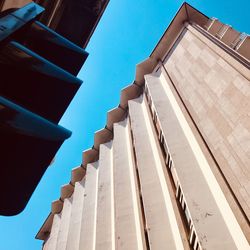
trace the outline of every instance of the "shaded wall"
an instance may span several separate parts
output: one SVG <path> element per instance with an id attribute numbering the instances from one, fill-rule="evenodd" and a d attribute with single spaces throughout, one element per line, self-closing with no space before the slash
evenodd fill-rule
<path id="1" fill-rule="evenodd" d="M 45 8 L 45 12 L 41 15 L 40 21 L 58 33 L 71 41 L 77 45 L 85 48 L 91 37 L 109 1 L 107 0 L 97 0 L 93 1 L 81 0 L 76 0 L 72 1 L 66 0 L 33 0 L 38 4 L 39 4 Z M 0 0 L 0 11 L 2 11 L 11 8 L 19 8 L 32 1 L 30 0 Z"/>

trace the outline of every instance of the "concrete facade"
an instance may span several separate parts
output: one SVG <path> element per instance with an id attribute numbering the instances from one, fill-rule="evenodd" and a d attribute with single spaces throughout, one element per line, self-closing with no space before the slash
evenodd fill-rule
<path id="1" fill-rule="evenodd" d="M 44 249 L 55 249 L 66 244 L 67 249 L 209 249 L 250 249 L 250 188 L 250 108 L 249 61 L 244 53 L 240 54 L 241 43 L 246 46 L 247 37 L 235 42 L 233 47 L 231 39 L 233 31 L 218 21 L 208 18 L 187 4 L 184 4 L 148 59 L 137 66 L 135 80 L 133 84 L 122 90 L 119 107 L 109 112 L 106 127 L 95 134 L 95 143 L 93 148 L 84 152 L 82 165 L 72 171 L 71 185 L 75 186 L 75 191 L 68 189 L 67 196 L 63 195 L 56 214 L 55 207 L 36 237 L 44 241 Z M 69 236 L 72 220 L 78 220 L 75 232 L 75 243 L 73 235 Z M 78 188 L 83 183 L 85 188 L 80 195 Z"/>

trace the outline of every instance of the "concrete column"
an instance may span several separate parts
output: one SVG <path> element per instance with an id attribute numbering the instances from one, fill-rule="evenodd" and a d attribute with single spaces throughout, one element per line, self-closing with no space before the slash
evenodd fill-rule
<path id="1" fill-rule="evenodd" d="M 95 249 L 96 235 L 96 212 L 97 198 L 98 176 L 98 161 L 87 165 L 87 170 L 85 180 L 85 190 L 83 207 L 82 216 L 81 228 L 80 237 L 80 243 L 79 250 L 88 250 Z"/>
<path id="2" fill-rule="evenodd" d="M 64 200 L 63 207 L 61 215 L 61 221 L 58 236 L 57 241 L 57 245 L 56 250 L 65 250 L 68 236 L 68 232 L 70 220 L 71 212 L 72 197 L 68 198 L 67 198 Z"/>
<path id="3" fill-rule="evenodd" d="M 115 249 L 114 226 L 114 198 L 113 175 L 113 159 L 112 146 L 112 142 L 108 142 L 100 145 L 99 168 L 98 187 L 97 210 L 97 214 L 96 237 L 96 249 Z"/>
<path id="4" fill-rule="evenodd" d="M 77 182 L 75 183 L 75 187 L 73 195 L 72 207 L 70 223 L 69 228 L 67 243 L 67 245 L 66 249 L 69 250 L 79 250 L 80 234 L 82 217 L 82 213 L 84 200 L 85 182 L 84 178 L 81 182 Z"/>
<path id="5" fill-rule="evenodd" d="M 61 214 L 55 214 L 54 216 L 52 225 L 50 235 L 48 239 L 44 245 L 44 250 L 55 250 L 57 245 L 57 241 L 60 225 L 61 218 Z"/>
<path id="6" fill-rule="evenodd" d="M 135 171 L 131 145 L 130 130 L 127 118 L 124 121 L 114 124 L 113 158 L 114 168 L 114 194 L 115 216 L 115 249 L 128 249 L 132 250 L 145 249 L 143 234 L 143 230 L 140 218 L 138 192 L 135 179 Z"/>
<path id="7" fill-rule="evenodd" d="M 134 139 L 136 156 L 137 160 L 137 165 L 139 173 L 140 183 L 146 221 L 148 235 L 149 239 L 150 249 L 164 249 L 167 245 L 169 249 L 177 249 L 179 250 L 184 249 L 181 238 L 173 208 L 169 189 L 166 182 L 163 168 L 166 168 L 162 157 L 160 149 L 157 145 L 152 126 L 153 126 L 150 121 L 148 112 L 142 97 L 141 97 L 131 101 L 129 101 L 129 113 L 131 120 L 131 126 Z"/>

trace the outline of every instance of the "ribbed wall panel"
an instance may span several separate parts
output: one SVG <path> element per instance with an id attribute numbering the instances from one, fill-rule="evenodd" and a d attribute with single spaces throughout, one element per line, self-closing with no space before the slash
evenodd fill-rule
<path id="1" fill-rule="evenodd" d="M 65 250 L 68 236 L 69 225 L 70 221 L 71 209 L 72 201 L 72 197 L 68 198 L 67 197 L 64 201 L 63 209 L 61 215 L 61 221 L 59 230 L 58 234 L 56 250 Z"/>
<path id="2" fill-rule="evenodd" d="M 83 207 L 82 216 L 81 228 L 80 237 L 80 242 L 79 249 L 82 250 L 88 250 L 95 249 L 96 227 L 96 214 L 97 196 L 98 174 L 98 162 L 96 162 L 87 165 L 87 170 L 85 184 L 85 190 Z"/>
<path id="3" fill-rule="evenodd" d="M 129 127 L 128 121 L 126 118 L 124 121 L 114 124 L 113 158 L 114 162 L 114 194 L 115 216 L 115 245 L 116 249 L 126 249 L 135 250 L 144 248 L 144 242 L 142 230 L 139 210 L 138 191 L 136 186 L 134 165 L 131 144 L 130 132 Z"/>
<path id="4" fill-rule="evenodd" d="M 170 249 L 245 249 L 249 249 L 249 245 L 222 191 L 213 174 L 207 161 L 200 148 L 172 90 L 169 86 L 169 80 L 159 69 L 158 75 L 151 74 L 146 76 L 146 93 L 147 99 L 142 96 L 129 102 L 128 117 L 113 126 L 113 140 L 99 146 L 99 161 L 88 164 L 86 175 L 80 183 L 75 183 L 75 188 L 72 197 L 64 200 L 62 212 L 55 215 L 50 235 L 44 245 L 44 250 L 66 249 L 70 250 L 109 249 L 162 249 L 166 247 Z"/>
<path id="5" fill-rule="evenodd" d="M 49 237 L 45 243 L 43 249 L 44 250 L 56 250 L 58 234 L 59 232 L 61 218 L 61 214 L 55 214 L 53 220 L 51 231 Z"/>
<path id="6" fill-rule="evenodd" d="M 134 139 L 137 162 L 143 202 L 150 248 L 151 249 L 164 249 L 167 245 L 169 249 L 177 249 L 179 250 L 184 249 L 174 212 L 170 195 L 169 196 L 170 191 L 166 183 L 163 168 L 165 165 L 163 159 L 160 155 L 161 153 L 159 146 L 157 148 L 156 139 L 153 132 L 153 124 L 150 123 L 149 115 L 142 97 L 141 97 L 129 102 L 129 113 L 131 120 L 131 126 Z"/>
<path id="7" fill-rule="evenodd" d="M 85 179 L 84 178 L 81 182 L 77 182 L 75 183 L 75 187 L 73 195 L 72 208 L 70 222 L 66 249 L 69 250 L 77 250 L 79 249 L 80 235 L 82 216 L 82 212 L 84 200 L 85 183 Z"/>
<path id="8" fill-rule="evenodd" d="M 209 166 L 193 135 L 189 126 L 169 87 L 167 82 L 163 76 L 159 78 L 152 75 L 147 75 L 146 82 L 152 101 L 152 108 L 158 129 L 162 132 L 164 139 L 168 146 L 169 150 L 177 176 L 178 188 L 180 190 L 181 204 L 184 208 L 187 214 L 187 218 L 191 216 L 190 226 L 193 231 L 193 225 L 197 234 L 201 247 L 208 249 L 248 249 L 248 244 L 235 218 L 214 176 L 211 171 Z"/>
<path id="9" fill-rule="evenodd" d="M 249 200 L 247 194 L 249 185 L 247 181 L 249 144 L 249 89 L 247 85 L 249 81 L 249 66 L 243 58 L 201 29 L 209 19 L 190 6 L 184 3 L 148 59 L 137 65 L 134 83 L 121 91 L 121 98 L 118 107 L 108 112 L 106 127 L 95 133 L 93 148 L 84 152 L 84 158 L 79 172 L 75 172 L 69 184 L 75 183 L 72 205 L 62 196 L 59 200 L 64 200 L 62 213 L 55 215 L 51 227 L 52 215 L 48 217 L 38 234 L 38 238 L 43 240 L 47 237 L 43 248 L 47 250 L 73 250 L 115 249 L 134 250 L 142 249 L 151 250 L 165 249 L 188 250 L 250 250 L 249 241 L 249 221 L 248 214 Z M 61 210 L 61 201 L 54 207 L 53 212 Z M 84 177 L 80 184 L 74 182 Z"/>
<path id="10" fill-rule="evenodd" d="M 97 209 L 96 232 L 96 249 L 106 249 L 115 250 L 114 231 L 114 200 L 113 177 L 113 159 L 112 146 L 112 142 L 108 142 L 108 143 L 100 145 L 99 167 L 98 188 Z"/>

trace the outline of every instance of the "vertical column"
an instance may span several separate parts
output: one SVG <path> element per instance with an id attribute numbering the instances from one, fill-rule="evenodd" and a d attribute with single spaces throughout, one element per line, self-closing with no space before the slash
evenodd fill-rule
<path id="1" fill-rule="evenodd" d="M 129 113 L 131 120 L 131 126 L 134 140 L 137 163 L 139 174 L 143 203 L 150 247 L 150 249 L 162 249 L 166 248 L 179 250 L 184 249 L 173 208 L 169 190 L 165 179 L 165 175 L 163 169 L 165 166 L 163 158 L 162 159 L 160 149 L 157 145 L 153 131 L 152 125 L 144 102 L 142 96 L 141 97 L 131 101 L 129 101 Z"/>
<path id="2" fill-rule="evenodd" d="M 44 245 L 43 249 L 46 250 L 55 250 L 57 245 L 57 240 L 60 226 L 61 214 L 55 214 L 53 218 L 53 221 L 49 238 L 48 239 Z"/>
<path id="3" fill-rule="evenodd" d="M 81 229 L 80 236 L 80 244 L 79 249 L 82 250 L 88 250 L 95 249 L 96 233 L 96 213 L 97 197 L 98 175 L 98 161 L 87 165 L 87 170 L 85 180 L 85 188 L 84 201 L 82 215 Z"/>
<path id="4" fill-rule="evenodd" d="M 98 190 L 97 207 L 96 242 L 96 249 L 108 249 L 113 250 L 115 249 L 114 228 L 114 196 L 113 191 L 114 193 L 113 180 L 113 163 L 112 142 L 108 142 L 100 145 L 99 165 Z"/>
<path id="5" fill-rule="evenodd" d="M 65 250 L 66 248 L 67 239 L 68 235 L 69 224 L 70 220 L 71 210 L 72 197 L 68 198 L 67 198 L 64 200 L 63 207 L 61 215 L 61 221 L 58 236 L 56 249 L 59 250 Z"/>
<path id="6" fill-rule="evenodd" d="M 249 246 L 227 202 L 225 197 L 210 168 L 209 165 L 196 140 L 191 129 L 188 124 L 164 76 L 161 74 L 160 78 L 153 75 L 146 75 L 146 82 L 152 101 L 151 108 L 155 118 L 155 122 L 159 125 L 162 135 L 168 146 L 169 152 L 171 156 L 176 175 L 178 188 L 178 199 L 182 208 L 190 230 L 190 240 L 191 246 L 196 246 L 197 241 L 202 248 L 211 249 L 249 249 Z"/>
<path id="7" fill-rule="evenodd" d="M 135 171 L 132 152 L 131 145 L 130 130 L 127 118 L 124 121 L 114 124 L 113 158 L 114 168 L 114 194 L 115 216 L 115 249 L 128 249 L 132 250 L 145 249 L 145 241 L 142 233 L 143 229 L 141 224 L 138 201 L 138 191 L 136 186 L 135 175 Z"/>
<path id="8" fill-rule="evenodd" d="M 73 194 L 72 209 L 70 222 L 68 236 L 67 245 L 66 249 L 69 250 L 77 250 L 79 249 L 80 235 L 82 216 L 83 204 L 84 203 L 85 179 L 84 179 L 80 182 L 76 182 L 75 185 L 74 193 Z"/>

